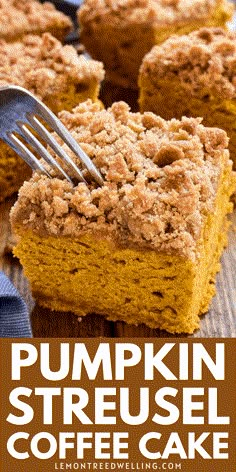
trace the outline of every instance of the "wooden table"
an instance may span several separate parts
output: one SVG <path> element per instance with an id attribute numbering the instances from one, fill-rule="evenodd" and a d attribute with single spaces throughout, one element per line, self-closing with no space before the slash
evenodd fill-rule
<path id="1" fill-rule="evenodd" d="M 4 271 L 9 277 L 22 295 L 29 307 L 31 314 L 33 332 L 35 337 L 95 337 L 99 336 L 112 337 L 172 337 L 170 334 L 164 331 L 150 329 L 144 326 L 129 326 L 124 323 L 118 322 L 115 323 L 106 321 L 103 317 L 94 315 L 85 316 L 80 322 L 75 315 L 68 313 L 52 312 L 39 306 L 32 298 L 28 282 L 24 275 L 18 260 L 8 253 L 4 255 L 0 256 L 0 269 Z M 236 210 L 233 216 L 233 223 L 229 235 L 229 244 L 222 257 L 222 269 L 217 278 L 217 294 L 214 298 L 208 314 L 203 316 L 201 320 L 200 330 L 197 330 L 193 335 L 188 337 L 236 337 L 236 229 Z M 12 242 L 11 237 L 9 219 L 9 209 L 14 202 L 13 198 L 0 205 L 0 250 L 3 254 L 5 248 L 8 248 Z M 177 337 L 187 337 L 181 335 Z"/>

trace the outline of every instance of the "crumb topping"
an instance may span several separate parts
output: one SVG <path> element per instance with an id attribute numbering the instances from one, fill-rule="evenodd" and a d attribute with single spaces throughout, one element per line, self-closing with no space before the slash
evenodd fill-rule
<path id="1" fill-rule="evenodd" d="M 10 41 L 24 34 L 37 32 L 38 33 L 53 29 L 55 36 L 57 30 L 65 29 L 64 33 L 69 32 L 72 28 L 72 23 L 69 17 L 58 11 L 52 3 L 46 2 L 42 4 L 36 0 L 0 0 L 0 37 Z M 58 34 L 61 38 L 61 33 Z"/>
<path id="2" fill-rule="evenodd" d="M 197 243 L 206 215 L 214 210 L 216 193 L 220 177 L 224 168 L 231 165 L 227 148 L 228 140 L 225 132 L 219 129 L 203 127 L 201 119 L 187 118 L 183 117 L 181 121 L 174 119 L 167 121 L 149 112 L 143 114 L 130 112 L 127 104 L 123 102 L 114 103 L 107 111 L 88 100 L 74 109 L 72 113 L 61 111 L 60 118 L 93 161 L 104 177 L 104 186 L 99 188 L 92 182 L 87 185 L 81 182 L 74 187 L 65 180 L 61 180 L 57 174 L 51 179 L 36 172 L 29 182 L 25 182 L 19 193 L 19 199 L 12 211 L 12 220 L 14 228 L 29 229 L 44 235 L 79 237 L 85 233 L 108 239 L 126 247 L 130 246 L 153 249 L 181 255 L 193 259 L 197 257 Z M 78 159 L 74 159 L 80 167 Z"/>
<path id="3" fill-rule="evenodd" d="M 234 6 L 225 0 L 135 0 L 85 0 L 78 14 L 82 25 L 90 22 L 99 23 L 99 22 L 110 23 L 117 26 L 123 26 L 136 23 L 141 24 L 153 24 L 158 26 L 197 20 L 207 18 L 213 14 L 215 8 L 220 5 L 226 16 L 226 19 L 231 17 Z"/>
<path id="4" fill-rule="evenodd" d="M 68 89 L 68 84 L 74 83 L 81 84 L 95 80 L 100 83 L 104 76 L 103 64 L 99 62 L 85 58 L 83 55 L 79 56 L 74 47 L 68 45 L 64 46 L 49 33 L 44 33 L 42 37 L 34 35 L 26 35 L 21 42 L 10 43 L 0 40 L 0 86 L 7 84 L 12 84 L 21 86 L 26 88 L 37 95 L 42 100 L 53 94 L 62 93 Z"/>
<path id="5" fill-rule="evenodd" d="M 140 71 L 141 76 L 148 76 L 155 86 L 162 79 L 174 80 L 177 76 L 182 86 L 191 91 L 191 94 L 200 98 L 210 94 L 221 99 L 229 99 L 236 98 L 236 33 L 227 31 L 221 28 L 203 28 L 188 35 L 179 36 L 175 35 L 171 37 L 159 46 L 154 46 L 150 52 L 145 56 Z"/>

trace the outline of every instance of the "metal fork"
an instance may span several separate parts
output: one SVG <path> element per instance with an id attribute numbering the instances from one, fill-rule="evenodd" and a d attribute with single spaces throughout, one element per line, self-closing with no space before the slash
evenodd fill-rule
<path id="1" fill-rule="evenodd" d="M 67 164 L 68 170 L 71 170 L 78 180 L 87 183 L 81 171 L 53 136 L 40 121 L 40 118 L 51 127 L 75 154 L 97 183 L 101 186 L 103 185 L 103 179 L 99 171 L 87 155 L 78 144 L 58 118 L 52 113 L 50 109 L 46 106 L 32 94 L 23 88 L 16 86 L 5 86 L 0 88 L 0 138 L 8 144 L 33 170 L 37 170 L 49 177 L 52 177 L 45 167 L 29 149 L 18 137 L 19 136 L 28 144 L 32 147 L 35 152 L 49 164 L 71 183 L 73 183 L 70 177 L 39 140 L 30 130 L 29 127 L 61 158 L 61 160 Z"/>

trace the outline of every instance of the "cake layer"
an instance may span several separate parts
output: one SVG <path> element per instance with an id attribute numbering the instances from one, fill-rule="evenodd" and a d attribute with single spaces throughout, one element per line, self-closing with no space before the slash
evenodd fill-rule
<path id="1" fill-rule="evenodd" d="M 207 126 L 218 127 L 225 130 L 230 139 L 229 144 L 230 156 L 234 163 L 234 167 L 236 170 L 236 99 L 229 100 L 211 99 L 207 96 L 204 100 L 192 95 L 190 90 L 181 89 L 180 85 L 178 80 L 164 80 L 160 81 L 157 87 L 145 79 L 142 82 L 140 98 L 140 104 L 142 111 L 149 110 L 157 113 L 166 119 L 170 119 L 174 116 L 179 119 L 183 116 L 199 116 L 203 117 L 203 124 Z"/>
<path id="2" fill-rule="evenodd" d="M 139 82 L 140 88 L 140 106 L 142 111 L 149 110 L 159 114 L 166 119 L 177 118 L 184 116 L 203 116 L 203 123 L 207 126 L 217 126 L 225 130 L 230 138 L 229 147 L 232 159 L 236 169 L 236 71 L 235 67 L 236 61 L 236 34 L 213 28 L 214 29 L 202 29 L 187 36 L 180 37 L 174 36 L 160 46 L 154 48 L 144 59 L 140 72 Z"/>
<path id="3" fill-rule="evenodd" d="M 227 224 L 225 215 L 233 209 L 229 201 L 235 185 L 235 180 L 227 147 L 227 138 L 224 131 L 204 127 L 197 118 L 166 121 L 151 113 L 130 113 L 127 104 L 117 103 L 106 111 L 88 101 L 79 105 L 72 113 L 62 112 L 60 117 L 100 170 L 104 178 L 104 184 L 100 189 L 92 182 L 87 186 L 83 183 L 73 186 L 55 175 L 53 180 L 35 173 L 30 181 L 25 183 L 19 193 L 19 198 L 11 213 L 13 228 L 21 239 L 15 250 L 31 283 L 34 295 L 41 304 L 55 310 L 71 311 L 80 316 L 93 312 L 103 315 L 112 320 L 120 320 L 136 324 L 144 323 L 151 327 L 158 327 L 173 332 L 192 332 L 199 325 L 199 316 L 206 311 L 214 292 L 215 275 L 219 268 L 219 259 L 226 241 Z"/>
<path id="4" fill-rule="evenodd" d="M 81 26 L 81 40 L 85 45 L 92 57 L 103 61 L 107 73 L 106 78 L 116 84 L 124 87 L 137 88 L 138 71 L 143 58 L 155 44 L 159 44 L 164 41 L 172 34 L 184 34 L 204 26 L 224 26 L 226 22 L 232 15 L 233 5 L 224 0 L 205 0 L 201 2 L 197 0 L 176 0 L 172 2 L 164 0 L 142 0 L 138 1 L 128 0 L 121 2 L 117 0 L 110 2 L 103 0 L 96 1 L 92 0 L 86 0 L 78 12 L 79 21 Z"/>
<path id="5" fill-rule="evenodd" d="M 229 226 L 224 216 L 233 208 L 229 202 L 231 179 L 228 171 L 222 176 L 222 183 L 218 191 L 215 214 L 208 214 L 199 243 L 199 257 L 195 263 L 185 258 L 145 249 L 122 248 L 111 242 L 85 235 L 79 239 L 68 237 L 41 237 L 30 231 L 21 234 L 21 241 L 14 252 L 19 258 L 24 267 L 25 275 L 29 278 L 34 296 L 42 306 L 61 311 L 70 311 L 81 317 L 91 312 L 103 315 L 112 321 L 121 320 L 131 324 L 145 324 L 152 328 L 161 328 L 173 333 L 192 332 L 199 326 L 199 315 L 206 312 L 215 290 L 215 276 L 220 268 L 219 259 L 226 242 L 226 232 Z"/>
<path id="6" fill-rule="evenodd" d="M 74 106 L 88 98 L 97 100 L 101 81 L 104 76 L 103 64 L 78 55 L 75 49 L 71 46 L 64 46 L 49 33 L 45 33 L 42 37 L 34 35 L 26 35 L 22 41 L 11 43 L 0 41 L 0 86 L 11 84 L 22 86 L 32 92 L 48 106 L 55 114 L 62 110 L 71 110 Z M 29 169 L 13 151 L 1 142 L 0 147 L 0 201 L 15 192 L 30 174 Z"/>
<path id="7" fill-rule="evenodd" d="M 213 209 L 221 169 L 232 165 L 227 148 L 228 140 L 225 132 L 219 129 L 205 128 L 201 123 L 201 119 L 186 118 L 166 121 L 152 113 L 131 113 L 128 106 L 123 102 L 114 103 L 109 110 L 103 110 L 99 104 L 88 101 L 79 105 L 71 112 L 60 112 L 60 118 L 104 176 L 105 184 L 99 189 L 92 181 L 88 188 L 83 182 L 73 187 L 66 181 L 59 178 L 55 170 L 53 180 L 34 172 L 32 180 L 21 188 L 16 217 L 24 221 L 25 228 L 35 229 L 43 234 L 63 236 L 71 234 L 78 238 L 86 232 L 100 234 L 109 239 L 118 241 L 120 245 L 139 246 L 143 248 L 150 247 L 163 251 L 183 255 L 193 259 L 197 257 L 196 246 L 204 219 L 204 215 Z M 71 151 L 70 155 L 80 167 L 80 162 Z"/>
<path id="8" fill-rule="evenodd" d="M 78 55 L 75 48 L 69 45 L 64 46 L 55 38 L 49 33 L 44 33 L 41 37 L 37 35 L 28 35 L 24 37 L 22 41 L 18 41 L 10 44 L 5 41 L 0 41 L 0 86 L 7 84 L 12 84 L 24 87 L 33 93 L 47 105 L 56 113 L 63 109 L 70 110 L 77 104 L 89 98 L 96 101 L 100 83 L 104 76 L 104 72 L 103 65 L 99 62 L 87 59 L 84 55 Z"/>
<path id="9" fill-rule="evenodd" d="M 19 157 L 12 151 L 10 147 L 5 144 L 4 142 L 0 142 L 0 203 L 9 196 L 18 191 L 19 188 L 23 183 L 26 180 L 32 175 L 32 171 L 30 167 Z"/>
<path id="10" fill-rule="evenodd" d="M 68 33 L 72 30 L 72 23 L 71 19 L 62 13 L 56 10 L 55 6 L 49 2 L 44 2 L 43 4 L 36 0 L 1 0 L 0 5 L 0 38 L 10 42 L 21 39 L 24 35 L 29 33 L 40 34 L 44 32 L 49 32 L 62 41 Z"/>

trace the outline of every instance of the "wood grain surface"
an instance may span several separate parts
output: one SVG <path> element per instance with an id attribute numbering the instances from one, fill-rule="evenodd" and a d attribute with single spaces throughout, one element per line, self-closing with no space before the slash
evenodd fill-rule
<path id="1" fill-rule="evenodd" d="M 9 220 L 9 209 L 14 202 L 14 198 L 12 198 L 0 205 L 0 267 L 12 281 L 22 295 L 29 307 L 31 314 L 33 333 L 35 337 L 142 337 L 172 337 L 168 332 L 157 330 L 152 330 L 145 326 L 130 326 L 120 322 L 115 323 L 106 321 L 103 317 L 94 314 L 86 316 L 80 321 L 75 315 L 68 313 L 52 312 L 39 306 L 32 298 L 29 284 L 17 259 L 13 257 L 9 251 L 12 241 Z M 236 221 L 236 210 L 232 218 L 233 222 L 229 235 L 229 244 L 222 257 L 222 269 L 217 278 L 217 293 L 213 300 L 208 314 L 202 316 L 200 328 L 192 336 L 180 335 L 177 337 L 236 337 Z"/>

